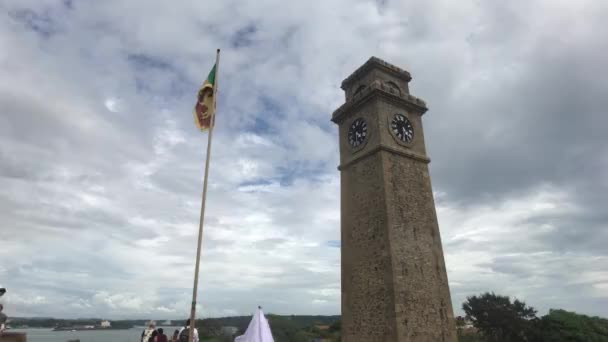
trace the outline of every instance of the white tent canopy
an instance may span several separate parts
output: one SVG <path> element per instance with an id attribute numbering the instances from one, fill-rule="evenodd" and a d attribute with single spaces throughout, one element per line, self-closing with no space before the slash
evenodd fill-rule
<path id="1" fill-rule="evenodd" d="M 262 311 L 261 307 L 258 308 L 251 321 L 244 335 L 240 336 L 235 339 L 235 342 L 274 342 L 270 328 L 269 324 Z"/>

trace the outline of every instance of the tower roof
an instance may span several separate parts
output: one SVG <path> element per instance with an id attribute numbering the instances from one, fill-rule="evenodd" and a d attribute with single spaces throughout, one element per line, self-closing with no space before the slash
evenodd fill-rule
<path id="1" fill-rule="evenodd" d="M 408 83 L 411 79 L 411 76 L 409 72 L 385 61 L 377 57 L 373 56 L 366 61 L 363 65 L 356 70 L 342 82 L 341 87 L 344 91 L 350 85 L 361 77 L 364 73 L 368 72 L 371 68 L 379 68 L 398 77 L 405 79 Z"/>

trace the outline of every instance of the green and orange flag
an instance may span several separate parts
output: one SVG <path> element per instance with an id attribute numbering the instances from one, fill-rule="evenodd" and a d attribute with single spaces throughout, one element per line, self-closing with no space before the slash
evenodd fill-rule
<path id="1" fill-rule="evenodd" d="M 214 65 L 203 85 L 198 92 L 197 101 L 194 110 L 194 117 L 197 127 L 202 131 L 208 130 L 213 124 L 213 118 L 215 110 L 214 92 L 216 73 L 216 66 Z"/>

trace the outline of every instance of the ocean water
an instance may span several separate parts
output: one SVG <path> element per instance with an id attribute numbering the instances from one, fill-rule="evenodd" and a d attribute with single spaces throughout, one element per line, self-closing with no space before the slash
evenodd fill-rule
<path id="1" fill-rule="evenodd" d="M 82 331 L 53 331 L 50 329 L 11 329 L 10 332 L 25 332 L 27 335 L 27 342 L 64 342 L 78 339 L 82 342 L 139 342 L 142 331 L 146 328 L 142 327 L 138 327 L 126 330 L 104 330 Z M 164 330 L 166 335 L 170 337 L 175 329 L 179 329 L 179 327 L 167 327 L 161 326 Z"/>

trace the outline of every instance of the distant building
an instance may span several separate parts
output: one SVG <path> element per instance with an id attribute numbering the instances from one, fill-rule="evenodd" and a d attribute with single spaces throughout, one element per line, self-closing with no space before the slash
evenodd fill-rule
<path id="1" fill-rule="evenodd" d="M 111 323 L 107 320 L 105 320 L 101 322 L 100 326 L 103 328 L 109 328 L 111 327 Z"/>
<path id="2" fill-rule="evenodd" d="M 171 320 L 167 320 L 163 322 L 162 325 L 167 326 L 172 326 L 172 322 Z"/>

